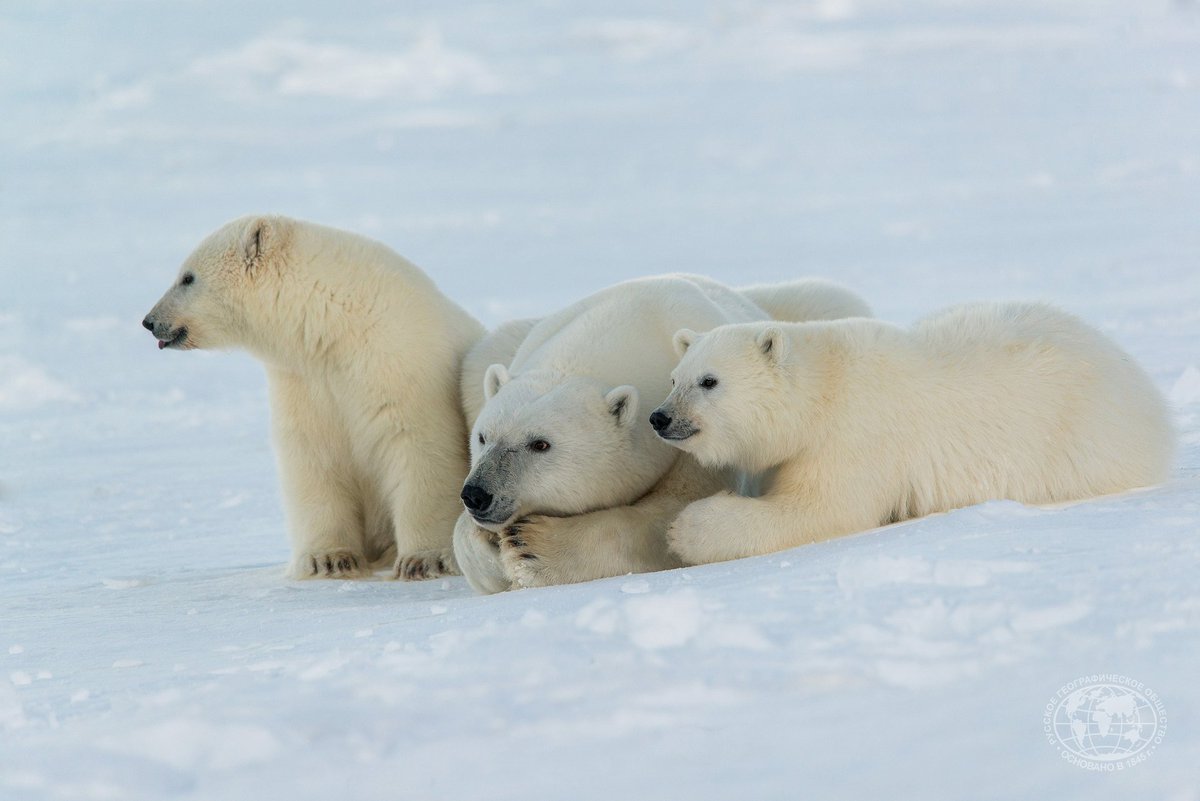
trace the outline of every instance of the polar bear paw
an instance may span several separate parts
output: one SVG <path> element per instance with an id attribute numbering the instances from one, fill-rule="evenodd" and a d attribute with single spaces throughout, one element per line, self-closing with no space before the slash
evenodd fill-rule
<path id="1" fill-rule="evenodd" d="M 294 559 L 290 572 L 291 577 L 295 579 L 349 579 L 360 578 L 369 572 L 364 557 L 350 550 L 338 549 L 339 550 L 307 552 L 300 554 Z"/>
<path id="2" fill-rule="evenodd" d="M 408 581 L 419 581 L 460 574 L 455 558 L 451 552 L 442 550 L 424 550 L 399 556 L 395 563 L 392 574 L 392 578 Z"/>
<path id="3" fill-rule="evenodd" d="M 683 509 L 670 526 L 667 533 L 668 548 L 687 565 L 697 565 L 728 560 L 740 556 L 735 552 L 736 544 L 743 538 L 737 528 L 725 513 L 725 498 L 716 496 L 694 502 Z"/>
<path id="4" fill-rule="evenodd" d="M 500 558 L 504 572 L 514 586 L 523 588 L 547 586 L 556 583 L 549 574 L 550 568 L 541 547 L 544 543 L 545 531 L 541 521 L 545 519 L 537 515 L 519 518 L 506 527 L 499 539 Z"/>

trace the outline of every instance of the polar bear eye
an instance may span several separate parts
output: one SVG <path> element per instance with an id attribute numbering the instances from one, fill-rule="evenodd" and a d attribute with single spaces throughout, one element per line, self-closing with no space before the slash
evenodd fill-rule
<path id="1" fill-rule="evenodd" d="M 181 285 L 187 286 L 193 284 L 195 280 L 195 275 L 189 272 L 184 275 L 181 280 Z"/>
<path id="2" fill-rule="evenodd" d="M 550 443 L 542 439 L 531 441 L 528 446 L 530 450 L 537 452 L 543 452 L 549 450 L 551 446 Z"/>
<path id="3" fill-rule="evenodd" d="M 711 389 L 717 386 L 719 382 L 716 377 L 710 375 L 702 378 L 698 383 L 701 388 L 707 390 Z"/>
<path id="4" fill-rule="evenodd" d="M 483 434 L 479 434 L 478 437 L 478 441 L 480 445 L 484 445 L 485 443 L 485 438 Z"/>

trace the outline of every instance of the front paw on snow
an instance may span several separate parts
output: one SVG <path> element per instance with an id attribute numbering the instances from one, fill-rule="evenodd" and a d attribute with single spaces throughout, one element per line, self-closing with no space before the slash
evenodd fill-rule
<path id="1" fill-rule="evenodd" d="M 693 505 L 682 512 L 669 527 L 667 533 L 667 543 L 669 551 L 676 555 L 685 565 L 697 565 L 720 561 L 724 558 L 716 554 L 713 545 L 713 537 L 706 524 L 705 517 L 701 510 L 695 509 Z"/>
<path id="2" fill-rule="evenodd" d="M 506 527 L 500 537 L 499 544 L 501 562 L 506 576 L 516 587 L 530 587 L 545 586 L 549 583 L 544 576 L 545 567 L 536 549 L 537 531 L 534 517 L 523 517 Z"/>
<path id="3" fill-rule="evenodd" d="M 352 579 L 362 577 L 368 573 L 365 564 L 365 559 L 360 555 L 348 550 L 336 550 L 324 552 L 312 552 L 301 554 L 294 560 L 291 572 L 294 579 Z"/>
<path id="4" fill-rule="evenodd" d="M 392 577 L 396 579 L 411 581 L 425 580 L 459 574 L 458 568 L 452 556 L 443 551 L 437 550 L 429 550 L 399 556 L 394 565 Z"/>

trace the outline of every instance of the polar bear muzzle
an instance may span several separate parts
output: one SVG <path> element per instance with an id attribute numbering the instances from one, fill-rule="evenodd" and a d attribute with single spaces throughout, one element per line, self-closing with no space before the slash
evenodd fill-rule
<path id="1" fill-rule="evenodd" d="M 652 412 L 649 419 L 650 425 L 662 440 L 675 445 L 694 436 L 699 430 L 692 421 L 680 418 L 677 410 L 664 403 Z"/>
<path id="2" fill-rule="evenodd" d="M 142 320 L 142 325 L 156 337 L 159 349 L 183 347 L 188 342 L 188 330 L 187 326 L 174 327 L 171 323 L 157 319 L 153 311 Z"/>
<path id="3" fill-rule="evenodd" d="M 507 465 L 499 463 L 508 460 L 491 458 L 484 460 L 471 472 L 464 484 L 460 496 L 463 506 L 475 521 L 483 527 L 500 526 L 508 522 L 515 514 L 517 505 L 514 499 L 506 493 L 511 478 Z"/>

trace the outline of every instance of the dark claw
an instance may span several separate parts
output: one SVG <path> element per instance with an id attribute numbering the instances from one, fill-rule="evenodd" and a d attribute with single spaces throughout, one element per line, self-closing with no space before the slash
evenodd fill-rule
<path id="1" fill-rule="evenodd" d="M 404 562 L 399 572 L 402 577 L 406 580 L 416 580 L 426 578 L 426 571 L 424 562 L 420 560 L 415 560 L 409 559 Z"/>
<path id="2" fill-rule="evenodd" d="M 523 552 L 519 554 L 521 559 L 530 560 L 535 560 L 539 558 L 535 554 L 527 552 Z"/>
<path id="3" fill-rule="evenodd" d="M 324 561 L 324 565 L 326 574 L 333 573 L 333 566 L 331 557 L 327 555 Z"/>

